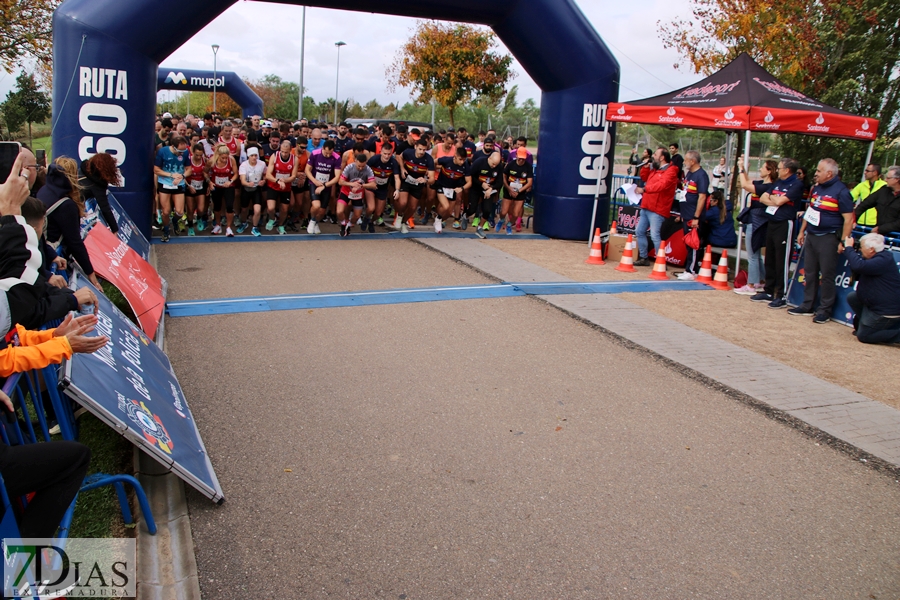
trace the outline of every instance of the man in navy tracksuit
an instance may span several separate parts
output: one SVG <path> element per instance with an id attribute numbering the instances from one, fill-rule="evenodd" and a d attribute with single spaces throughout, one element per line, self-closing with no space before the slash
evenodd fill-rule
<path id="1" fill-rule="evenodd" d="M 793 238 L 793 224 L 796 218 L 797 209 L 802 199 L 804 191 L 803 182 L 795 175 L 800 166 L 797 161 L 791 158 L 784 158 L 778 163 L 778 178 L 770 192 L 762 194 L 760 201 L 765 207 L 768 220 L 766 239 L 765 267 L 766 275 L 764 291 L 752 296 L 751 300 L 757 302 L 767 302 L 769 308 L 777 309 L 786 307 L 784 296 L 788 284 L 787 279 L 791 250 L 790 245 Z"/>
<path id="2" fill-rule="evenodd" d="M 835 278 L 841 241 L 851 235 L 854 223 L 854 205 L 851 193 L 838 177 L 839 165 L 832 159 L 823 159 L 818 164 L 816 175 L 817 184 L 811 191 L 809 208 L 805 211 L 797 238 L 798 243 L 803 245 L 805 240 L 804 255 L 805 284 L 803 304 L 787 311 L 792 315 L 814 315 L 813 322 L 819 324 L 827 322 L 831 316 L 836 290 Z M 818 289 L 822 291 L 818 309 L 813 310 Z M 821 284 L 818 279 L 821 273 Z"/>
<path id="3" fill-rule="evenodd" d="M 849 243 L 845 249 L 844 254 L 857 281 L 856 289 L 847 296 L 848 303 L 854 311 L 854 332 L 861 343 L 900 343 L 900 274 L 895 256 L 891 250 L 885 248 L 884 237 L 876 233 L 870 233 L 860 238 L 860 252 L 855 251 Z"/>

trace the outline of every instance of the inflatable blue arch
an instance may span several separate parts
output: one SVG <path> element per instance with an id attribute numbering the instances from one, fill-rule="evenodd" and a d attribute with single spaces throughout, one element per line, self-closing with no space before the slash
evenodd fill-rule
<path id="1" fill-rule="evenodd" d="M 157 79 L 157 90 L 193 91 L 213 92 L 214 88 L 218 93 L 225 93 L 241 107 L 243 117 L 247 118 L 256 115 L 263 116 L 263 101 L 248 85 L 233 72 L 216 72 L 159 67 Z"/>
<path id="2" fill-rule="evenodd" d="M 304 0 L 290 3 L 327 8 L 381 13 L 418 18 L 466 22 L 490 26 L 542 90 L 539 153 L 535 194 L 535 230 L 553 238 L 586 240 L 599 175 L 601 202 L 595 225 L 605 229 L 611 179 L 610 155 L 614 150 L 614 128 L 605 121 L 606 104 L 618 98 L 619 64 L 572 0 L 383 0 L 376 4 L 361 0 Z M 117 197 L 144 233 L 149 235 L 153 184 L 151 146 L 159 64 L 237 0 L 64 0 L 53 17 L 53 154 L 85 158 L 99 151 L 117 155 L 125 181 Z M 177 15 L 192 27 L 161 28 L 151 26 L 162 15 Z M 607 142 L 605 156 L 601 156 L 604 136 Z"/>

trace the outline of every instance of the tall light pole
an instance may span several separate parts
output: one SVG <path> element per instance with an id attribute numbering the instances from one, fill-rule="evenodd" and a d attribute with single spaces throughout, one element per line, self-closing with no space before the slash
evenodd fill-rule
<path id="1" fill-rule="evenodd" d="M 212 48 L 214 55 L 214 66 L 213 89 L 213 112 L 216 112 L 216 91 L 217 69 L 217 52 L 220 47 L 218 44 L 213 44 Z"/>
<path id="2" fill-rule="evenodd" d="M 340 55 L 340 51 L 341 47 L 347 45 L 344 41 L 339 41 L 334 44 L 338 48 L 337 65 L 336 83 L 335 104 L 335 111 L 334 122 L 337 123 L 338 121 L 338 91 L 339 77 Z"/>
<path id="3" fill-rule="evenodd" d="M 301 36 L 300 76 L 299 85 L 298 114 L 298 121 L 303 119 L 303 98 L 304 76 L 304 64 L 305 42 L 305 23 L 306 7 L 303 6 Z"/>

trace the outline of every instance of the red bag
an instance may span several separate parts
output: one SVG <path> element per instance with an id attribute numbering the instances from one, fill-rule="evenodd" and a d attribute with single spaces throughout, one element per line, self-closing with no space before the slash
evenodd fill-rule
<path id="1" fill-rule="evenodd" d="M 698 250 L 700 246 L 700 240 L 698 230 L 697 228 L 692 228 L 690 232 L 684 237 L 684 242 L 686 246 L 694 250 Z"/>

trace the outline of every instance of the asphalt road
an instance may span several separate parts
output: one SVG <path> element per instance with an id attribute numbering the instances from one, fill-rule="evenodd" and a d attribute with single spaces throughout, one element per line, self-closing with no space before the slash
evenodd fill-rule
<path id="1" fill-rule="evenodd" d="M 221 507 L 189 491 L 192 528 L 204 599 L 260 598 L 900 598 L 900 488 L 897 481 L 617 342 L 530 297 L 173 319 L 167 322 L 168 349 L 227 498 Z M 303 243 L 303 252 L 320 252 L 317 278 L 286 281 L 282 293 L 389 287 L 478 283 L 482 277 L 411 242 L 399 249 L 404 271 L 419 279 L 402 285 L 383 265 L 370 276 L 370 261 L 347 260 L 340 242 Z M 191 279 L 172 275 L 173 257 L 165 247 L 160 253 L 163 274 L 172 281 L 174 298 L 247 295 L 247 288 L 270 285 L 273 275 L 259 270 L 219 272 L 213 293 L 183 288 Z M 354 254 L 374 258 L 386 242 L 354 243 Z M 271 244 L 245 244 L 240 252 L 271 252 Z M 245 289 L 226 295 L 219 280 Z M 259 265 L 260 257 L 243 255 L 246 264 Z"/>

